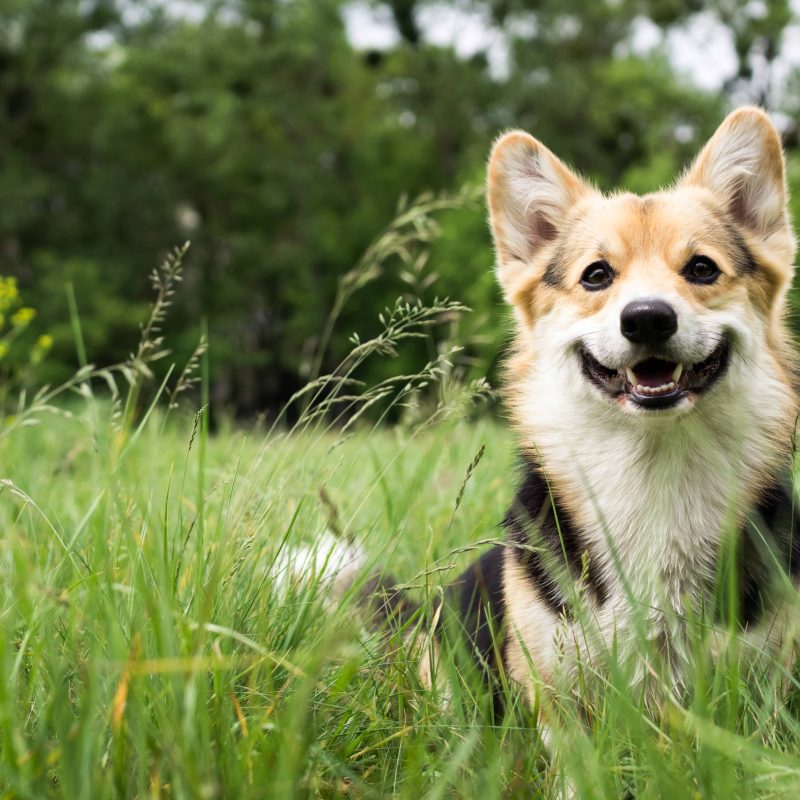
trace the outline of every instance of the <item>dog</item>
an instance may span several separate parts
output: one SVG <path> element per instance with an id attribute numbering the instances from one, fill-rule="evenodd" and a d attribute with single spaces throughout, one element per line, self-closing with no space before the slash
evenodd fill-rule
<path id="1" fill-rule="evenodd" d="M 581 597 L 605 645 L 615 641 L 623 658 L 637 647 L 636 612 L 643 611 L 645 633 L 669 658 L 678 686 L 687 663 L 686 616 L 711 603 L 721 550 L 732 530 L 740 568 L 738 614 L 741 626 L 778 642 L 789 623 L 779 606 L 777 565 L 794 579 L 800 570 L 800 542 L 793 537 L 792 443 L 797 415 L 796 356 L 785 322 L 787 293 L 792 279 L 795 241 L 787 208 L 785 167 L 780 138 L 765 112 L 745 107 L 728 116 L 685 174 L 670 189 L 642 196 L 621 192 L 604 196 L 579 177 L 538 141 L 523 132 L 509 132 L 495 143 L 488 166 L 488 204 L 496 252 L 497 277 L 515 316 L 515 346 L 507 366 L 506 389 L 513 422 L 528 463 L 526 476 L 505 523 L 512 546 L 494 554 L 502 587 L 505 640 L 501 659 L 508 674 L 535 696 L 531 665 L 544 681 L 554 680 L 560 642 L 585 640 L 571 625 L 571 600 Z M 564 565 L 560 582 L 546 561 Z"/>
<path id="2" fill-rule="evenodd" d="M 737 575 L 733 625 L 767 644 L 779 644 L 794 628 L 785 584 L 800 574 L 800 537 L 794 538 L 795 515 L 791 479 L 794 431 L 798 410 L 796 355 L 785 320 L 796 245 L 788 212 L 784 159 L 779 135 L 764 111 L 743 107 L 728 116 L 685 173 L 670 188 L 642 196 L 624 192 L 603 194 L 576 174 L 535 138 L 519 130 L 504 134 L 495 142 L 488 164 L 487 196 L 499 283 L 515 317 L 514 343 L 505 371 L 505 394 L 522 456 L 523 472 L 516 497 L 503 522 L 506 540 L 485 553 L 447 589 L 446 616 L 455 617 L 476 660 L 491 673 L 503 673 L 536 704 L 540 687 L 553 683 L 582 657 L 601 664 L 613 642 L 620 658 L 635 658 L 643 635 L 669 662 L 675 687 L 681 686 L 690 656 L 686 619 L 712 606 L 723 552 L 732 547 Z M 406 620 L 417 611 L 413 602 L 386 577 L 369 580 L 364 595 L 382 615 Z M 426 683 L 436 668 L 423 658 Z"/>

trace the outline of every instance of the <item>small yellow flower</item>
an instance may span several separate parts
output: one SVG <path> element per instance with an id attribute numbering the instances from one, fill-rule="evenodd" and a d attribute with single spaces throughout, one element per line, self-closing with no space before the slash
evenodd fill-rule
<path id="1" fill-rule="evenodd" d="M 18 301 L 19 295 L 16 278 L 10 277 L 4 278 L 0 277 L 0 310 L 7 310 Z"/>
<path id="2" fill-rule="evenodd" d="M 21 327 L 30 323 L 36 317 L 36 312 L 33 308 L 27 307 L 22 307 L 13 314 L 11 318 L 12 325 L 15 327 Z"/>
<path id="3" fill-rule="evenodd" d="M 44 334 L 38 337 L 30 353 L 30 360 L 33 365 L 38 365 L 46 356 L 53 343 L 53 339 L 50 335 Z"/>

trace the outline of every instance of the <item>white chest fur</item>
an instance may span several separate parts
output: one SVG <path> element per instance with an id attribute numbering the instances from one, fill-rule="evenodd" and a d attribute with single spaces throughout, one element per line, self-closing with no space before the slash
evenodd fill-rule
<path id="1" fill-rule="evenodd" d="M 758 394 L 733 390 L 739 381 L 716 387 L 713 398 L 701 398 L 696 408 L 684 415 L 634 416 L 621 414 L 613 407 L 598 410 L 597 398 L 589 397 L 581 376 L 566 392 L 547 391 L 540 375 L 532 375 L 528 404 L 516 410 L 525 412 L 532 448 L 587 541 L 608 588 L 608 598 L 595 615 L 603 640 L 634 648 L 643 629 L 645 636 L 684 656 L 685 615 L 691 605 L 696 609 L 714 585 L 720 541 L 725 534 L 737 530 L 755 488 L 775 469 L 784 448 L 776 435 L 787 399 L 784 387 L 777 382 L 759 387 Z"/>

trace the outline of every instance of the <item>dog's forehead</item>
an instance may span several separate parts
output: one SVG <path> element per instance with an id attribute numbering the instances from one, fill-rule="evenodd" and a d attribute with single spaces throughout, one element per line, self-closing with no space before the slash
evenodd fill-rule
<path id="1" fill-rule="evenodd" d="M 641 196 L 627 193 L 593 197 L 580 211 L 576 223 L 576 242 L 594 247 L 600 256 L 621 266 L 626 264 L 655 258 L 678 267 L 682 258 L 700 248 L 709 247 L 719 250 L 728 250 L 735 235 L 720 209 L 708 198 L 689 188 L 679 188 Z"/>
<path id="2" fill-rule="evenodd" d="M 634 276 L 667 281 L 675 279 L 693 256 L 703 255 L 714 261 L 724 273 L 732 278 L 753 275 L 757 264 L 741 226 L 736 225 L 725 207 L 709 192 L 689 186 L 681 186 L 670 190 L 644 195 L 617 193 L 611 195 L 591 194 L 575 206 L 568 223 L 546 257 L 543 275 L 544 284 L 557 289 L 569 290 L 577 285 L 584 270 L 595 261 L 603 260 L 609 263 L 618 275 L 615 286 Z"/>

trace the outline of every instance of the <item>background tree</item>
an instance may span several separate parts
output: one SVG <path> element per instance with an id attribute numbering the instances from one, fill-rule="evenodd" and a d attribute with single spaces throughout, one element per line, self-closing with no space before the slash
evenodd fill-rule
<path id="1" fill-rule="evenodd" d="M 719 120 L 728 101 L 726 93 L 705 94 L 674 73 L 665 44 L 641 56 L 631 43 L 644 15 L 666 35 L 701 12 L 713 15 L 733 32 L 740 67 L 725 91 L 735 99 L 762 100 L 786 111 L 787 145 L 796 146 L 791 102 L 774 66 L 766 90 L 758 63 L 776 64 L 791 15 L 787 3 L 765 4 L 764 14 L 724 2 L 613 0 L 464 0 L 456 6 L 480 13 L 508 45 L 508 70 L 494 69 L 488 51 L 463 59 L 452 48 L 432 45 L 421 20 L 426 0 L 396 0 L 384 5 L 397 29 L 397 45 L 382 51 L 358 51 L 347 38 L 340 0 L 228 0 L 175 4 L 23 0 L 0 0 L 0 274 L 13 275 L 39 315 L 25 335 L 53 334 L 54 346 L 44 377 L 53 381 L 76 366 L 67 287 L 73 287 L 90 358 L 114 363 L 127 355 L 148 298 L 148 272 L 173 244 L 192 239 L 185 283 L 168 333 L 184 357 L 195 346 L 204 318 L 210 331 L 212 384 L 215 401 L 243 414 L 276 409 L 314 370 L 339 281 L 395 215 L 399 198 L 482 185 L 485 158 L 494 135 L 511 125 L 528 128 L 602 187 L 622 184 L 644 192 L 673 177 Z M 476 310 L 443 333 L 466 342 L 465 361 L 482 373 L 494 363 L 503 343 L 503 312 L 491 273 L 492 255 L 483 212 L 474 205 L 440 214 L 441 232 L 427 261 L 394 258 L 344 306 L 332 338 L 322 354 L 321 368 L 329 369 L 347 352 L 352 331 L 366 336 L 378 329 L 377 315 L 399 295 L 458 297 Z M 433 339 L 405 356 L 414 360 L 438 345 Z M 389 368 L 376 363 L 368 379 Z"/>

